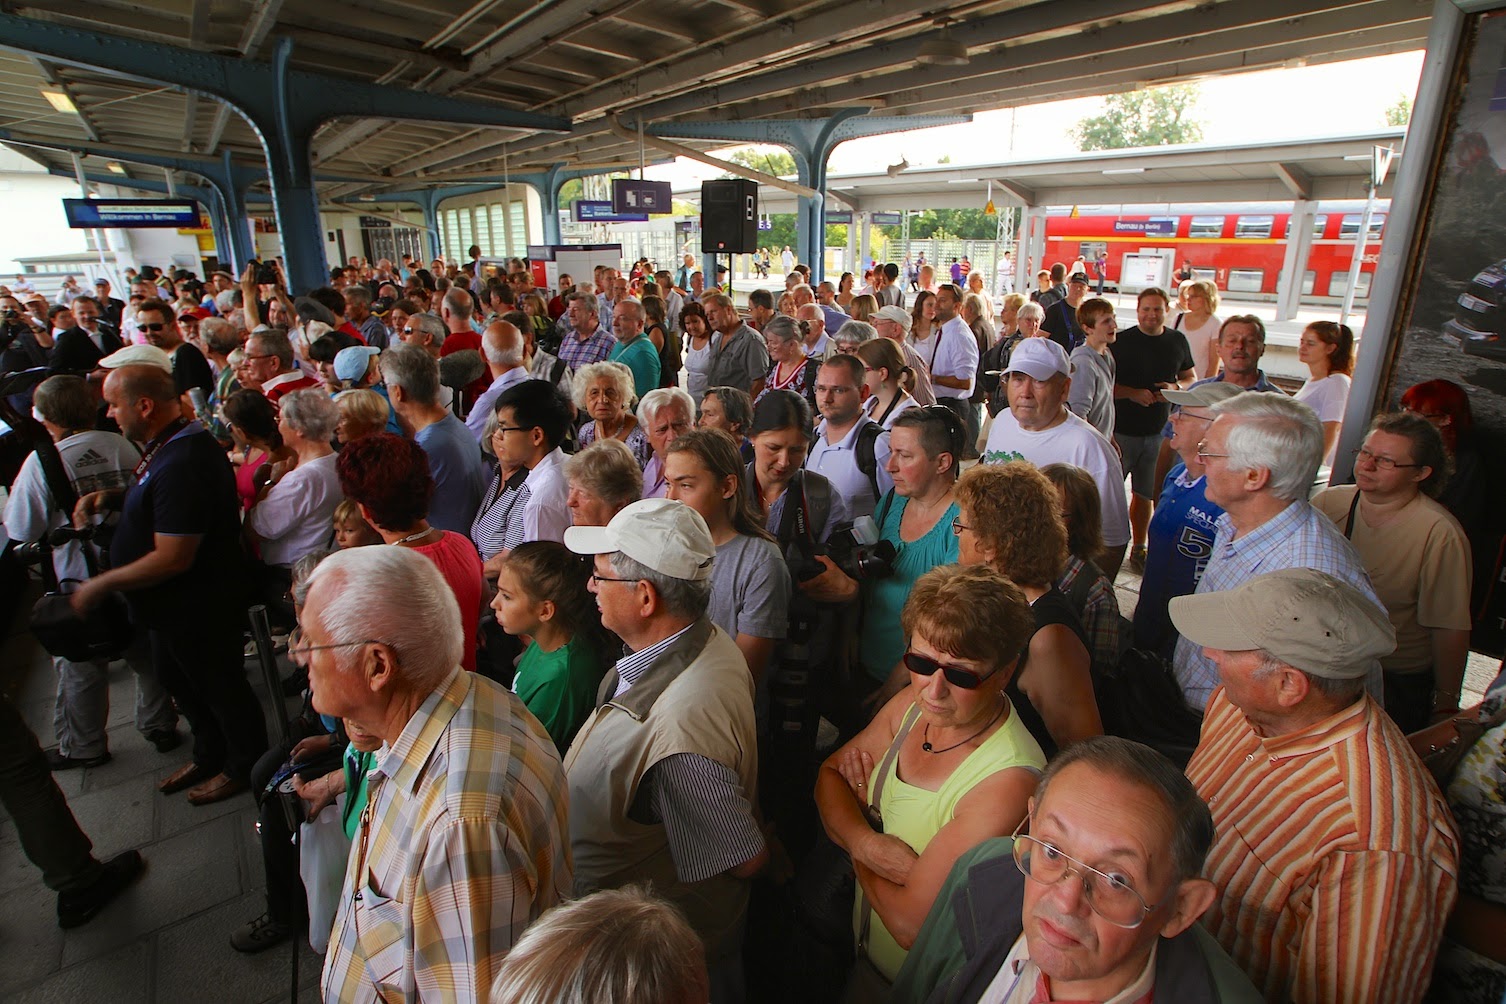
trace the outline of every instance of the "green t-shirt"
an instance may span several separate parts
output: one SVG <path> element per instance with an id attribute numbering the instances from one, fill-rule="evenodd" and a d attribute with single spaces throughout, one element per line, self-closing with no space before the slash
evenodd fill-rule
<path id="1" fill-rule="evenodd" d="M 631 370 L 635 383 L 635 396 L 640 399 L 650 391 L 658 387 L 660 381 L 661 365 L 658 352 L 649 337 L 644 333 L 630 343 L 617 342 L 613 347 L 607 360 L 621 362 Z"/>
<path id="2" fill-rule="evenodd" d="M 544 652 L 536 642 L 531 642 L 517 665 L 513 686 L 516 694 L 544 726 L 562 755 L 569 747 L 576 733 L 595 706 L 596 693 L 604 674 L 604 668 L 592 645 L 585 639 L 577 636 L 553 652 Z"/>

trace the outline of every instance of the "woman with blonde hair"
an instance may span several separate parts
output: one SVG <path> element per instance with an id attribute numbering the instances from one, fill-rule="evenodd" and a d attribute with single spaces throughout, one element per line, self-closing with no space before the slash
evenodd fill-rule
<path id="1" fill-rule="evenodd" d="M 1217 374 L 1220 362 L 1217 350 L 1222 319 L 1216 314 L 1219 304 L 1219 294 L 1216 284 L 1208 280 L 1193 280 L 1182 284 L 1179 294 L 1186 301 L 1185 311 L 1177 315 L 1171 327 L 1184 333 L 1191 349 L 1201 378 L 1210 378 Z"/>
<path id="2" fill-rule="evenodd" d="M 870 323 L 873 314 L 877 312 L 879 306 L 875 295 L 865 293 L 854 297 L 848 310 L 849 315 L 855 320 Z"/>
<path id="3" fill-rule="evenodd" d="M 359 437 L 384 431 L 387 427 L 391 410 L 389 405 L 382 395 L 372 390 L 363 388 L 343 391 L 333 396 L 339 412 L 334 432 L 336 440 L 341 446 Z"/>
<path id="4" fill-rule="evenodd" d="M 876 338 L 857 345 L 856 355 L 863 362 L 865 373 L 864 392 L 867 397 L 864 406 L 864 414 L 887 430 L 891 428 L 896 417 L 919 403 L 904 389 L 902 382 L 905 375 L 911 372 L 897 343 L 888 338 Z"/>

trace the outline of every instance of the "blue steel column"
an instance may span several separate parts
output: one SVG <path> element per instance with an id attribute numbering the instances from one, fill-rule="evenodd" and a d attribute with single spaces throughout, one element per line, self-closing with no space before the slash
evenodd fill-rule
<path id="1" fill-rule="evenodd" d="M 83 29 L 0 12 L 0 48 L 94 71 L 178 87 L 222 101 L 249 120 L 262 142 L 272 185 L 273 205 L 283 240 L 289 278 L 296 291 L 325 282 L 322 230 L 309 150 L 310 139 L 322 123 L 343 116 L 410 119 L 559 132 L 570 132 L 570 121 L 462 98 L 442 97 L 396 86 L 372 84 L 329 75 L 289 69 L 291 41 L 280 39 L 272 63 L 226 56 Z"/>
<path id="2" fill-rule="evenodd" d="M 548 245 L 558 245 L 562 243 L 558 214 L 560 193 L 566 181 L 592 173 L 602 172 L 566 171 L 564 163 L 556 163 L 546 170 L 511 176 L 510 181 L 528 185 L 540 195 L 544 243 Z"/>
<path id="3" fill-rule="evenodd" d="M 210 179 L 218 184 L 225 203 L 229 240 L 228 251 L 237 275 L 244 269 L 248 260 L 256 256 L 256 252 L 250 219 L 246 207 L 246 196 L 250 183 L 257 173 L 234 164 L 228 150 L 222 154 L 223 180 Z"/>

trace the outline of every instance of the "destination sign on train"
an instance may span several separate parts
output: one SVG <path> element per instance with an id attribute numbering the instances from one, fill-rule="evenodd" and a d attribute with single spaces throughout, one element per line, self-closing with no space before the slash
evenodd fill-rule
<path id="1" fill-rule="evenodd" d="M 201 221 L 198 203 L 189 199 L 86 199 L 66 198 L 62 200 L 70 229 L 104 228 L 172 228 L 197 227 Z"/>

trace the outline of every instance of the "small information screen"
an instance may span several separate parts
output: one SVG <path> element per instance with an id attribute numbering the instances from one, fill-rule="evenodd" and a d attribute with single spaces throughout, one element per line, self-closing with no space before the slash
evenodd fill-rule
<path id="1" fill-rule="evenodd" d="M 62 199 L 69 227 L 76 229 L 105 228 L 190 228 L 199 226 L 200 216 L 198 204 L 194 200 L 163 199 Z"/>

